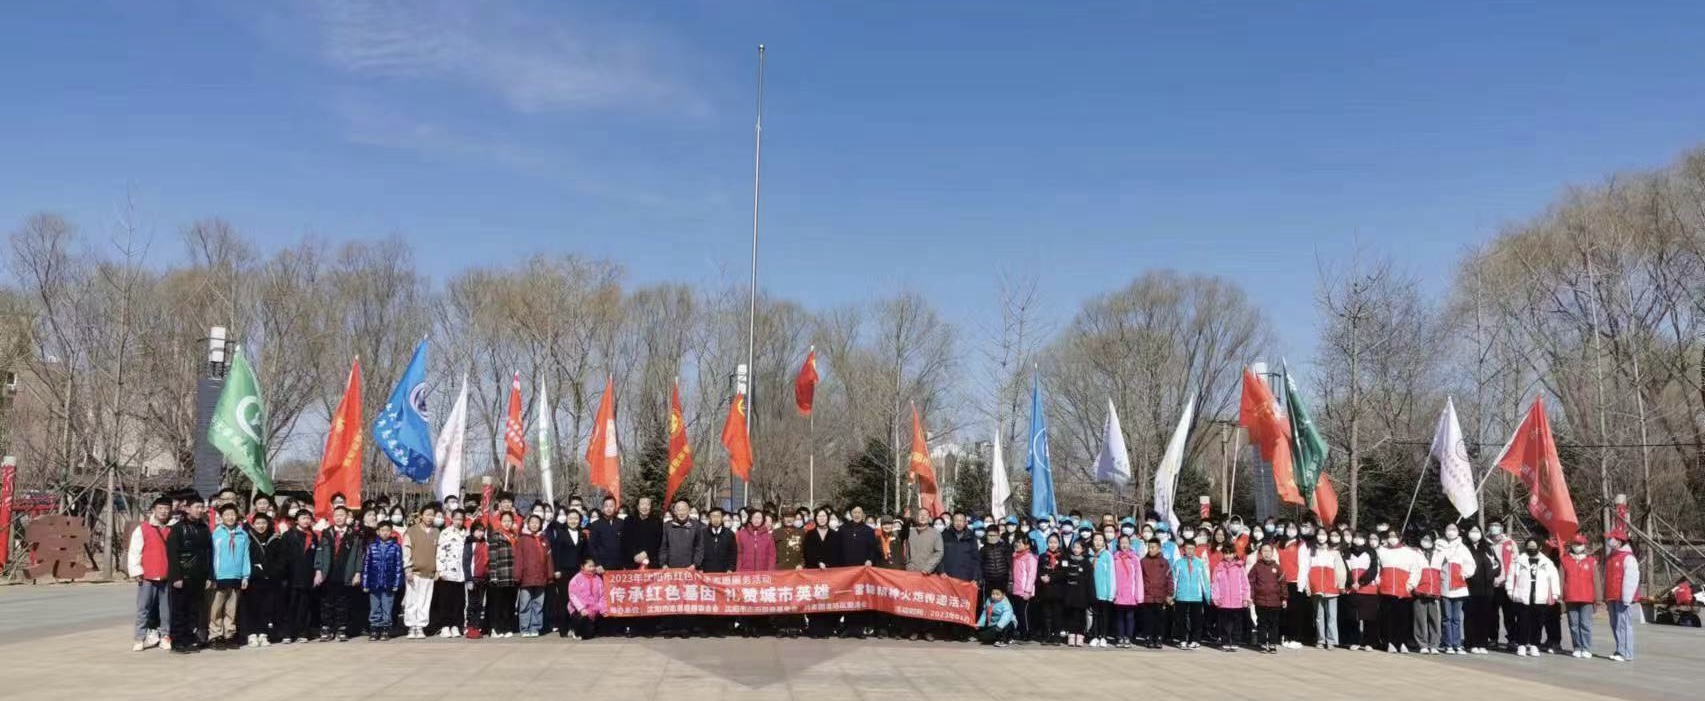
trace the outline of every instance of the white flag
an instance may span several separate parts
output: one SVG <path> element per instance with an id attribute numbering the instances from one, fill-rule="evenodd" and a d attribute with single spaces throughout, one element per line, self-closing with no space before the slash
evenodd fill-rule
<path id="1" fill-rule="evenodd" d="M 547 391 L 541 379 L 539 387 L 538 425 L 539 429 L 537 450 L 538 464 L 547 503 L 555 504 L 552 468 L 552 453 L 551 430 L 553 419 L 547 399 Z"/>
<path id="2" fill-rule="evenodd" d="M 434 460 L 439 467 L 438 494 L 440 501 L 451 496 L 460 496 L 464 477 L 463 468 L 467 397 L 467 377 L 464 373 L 459 395 L 444 423 L 435 445 Z"/>
<path id="3" fill-rule="evenodd" d="M 1155 492 L 1154 507 L 1156 514 L 1166 519 L 1174 533 L 1178 532 L 1179 521 L 1174 510 L 1174 503 L 1177 479 L 1182 466 L 1187 439 L 1192 422 L 1195 405 L 1195 396 L 1193 392 L 1188 398 L 1179 422 L 1170 438 L 1159 465 L 1156 470 L 1154 488 Z"/>
<path id="4" fill-rule="evenodd" d="M 1131 475 L 1131 465 L 1124 441 L 1118 416 L 1113 401 L 1109 397 L 1106 420 L 1104 426 L 1104 443 L 1095 464 L 1095 476 L 1098 481 L 1106 481 L 1122 486 L 1129 482 Z"/>
<path id="5" fill-rule="evenodd" d="M 1452 400 L 1447 397 L 1447 404 L 1440 415 L 1430 450 L 1430 455 L 1439 462 L 1442 490 L 1464 519 L 1478 511 L 1477 490 L 1471 465 Z"/>
<path id="6" fill-rule="evenodd" d="M 1003 519 L 1008 515 L 1007 502 L 1011 495 L 1011 489 L 1005 465 L 1003 451 L 998 427 L 995 432 L 991 472 L 992 489 L 991 494 L 991 515 L 996 519 Z"/>

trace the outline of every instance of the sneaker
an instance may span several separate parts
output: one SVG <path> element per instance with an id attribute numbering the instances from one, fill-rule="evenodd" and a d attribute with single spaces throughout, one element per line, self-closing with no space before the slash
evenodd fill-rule
<path id="1" fill-rule="evenodd" d="M 1407 654 L 1410 652 L 1406 645 L 1399 645 L 1398 650 L 1399 654 Z"/>
<path id="2" fill-rule="evenodd" d="M 1479 647 L 1471 649 L 1472 654 L 1483 655 L 1489 654 L 1489 650 L 1484 647 Z"/>
<path id="3" fill-rule="evenodd" d="M 172 642 L 169 636 L 161 637 L 160 646 L 161 650 L 172 651 Z"/>
<path id="4" fill-rule="evenodd" d="M 1002 648 L 1006 646 L 1006 643 L 1001 641 L 996 641 L 993 645 L 993 647 L 998 648 Z"/>
<path id="5" fill-rule="evenodd" d="M 349 636 L 345 633 L 338 633 L 335 638 L 337 642 L 346 642 L 349 640 Z"/>
<path id="6" fill-rule="evenodd" d="M 145 650 L 147 646 L 144 642 L 140 641 L 133 643 L 132 652 L 141 652 Z"/>
<path id="7" fill-rule="evenodd" d="M 259 637 L 259 643 L 260 647 L 269 647 L 271 644 L 270 638 L 264 634 Z"/>
<path id="8" fill-rule="evenodd" d="M 1620 654 L 1613 654 L 1609 659 L 1614 662 L 1624 662 L 1629 661 Z"/>
<path id="9" fill-rule="evenodd" d="M 1396 654 L 1397 653 L 1397 649 L 1395 645 L 1388 643 L 1386 652 Z"/>

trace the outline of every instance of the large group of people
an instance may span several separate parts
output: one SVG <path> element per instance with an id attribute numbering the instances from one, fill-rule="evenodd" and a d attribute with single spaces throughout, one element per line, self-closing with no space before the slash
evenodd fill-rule
<path id="1" fill-rule="evenodd" d="M 893 516 L 869 515 L 858 505 L 779 510 L 774 506 L 700 511 L 683 498 L 660 515 L 649 498 L 638 499 L 632 512 L 607 496 L 589 510 L 579 497 L 519 510 L 512 495 L 498 493 L 485 505 L 450 497 L 410 511 L 384 497 L 351 506 L 339 495 L 318 516 L 309 505 L 257 494 L 246 506 L 235 492 L 223 489 L 209 504 L 193 492 L 160 497 L 129 539 L 128 571 L 138 584 L 134 649 L 196 650 L 403 637 L 463 638 L 740 635 L 880 637 L 1109 648 L 1249 649 L 1269 654 L 1306 646 L 1403 654 L 1486 654 L 1498 648 L 1524 657 L 1562 652 L 1591 659 L 1595 603 L 1607 606 L 1616 662 L 1633 659 L 1632 615 L 1640 576 L 1632 544 L 1611 534 L 1594 553 L 1584 537 L 1557 544 L 1536 533 L 1517 538 L 1501 523 L 1449 522 L 1440 529 L 1394 529 L 1384 520 L 1365 532 L 1312 519 L 1246 523 L 1238 516 L 1179 525 L 1152 514 L 1145 520 L 1076 513 L 1037 518 L 907 511 Z M 757 617 L 605 617 L 604 574 L 614 570 L 692 568 L 706 572 L 741 572 L 872 565 L 975 582 L 979 592 L 975 628 L 868 612 Z"/>

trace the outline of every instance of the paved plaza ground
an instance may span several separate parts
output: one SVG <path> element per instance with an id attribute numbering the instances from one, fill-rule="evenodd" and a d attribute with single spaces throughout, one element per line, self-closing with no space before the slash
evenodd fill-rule
<path id="1" fill-rule="evenodd" d="M 1507 655 L 1435 657 L 1340 651 L 1286 651 L 1273 657 L 1249 652 L 1062 649 L 1031 646 L 1001 649 L 964 644 L 882 641 L 605 639 L 587 642 L 540 639 L 319 643 L 181 656 L 129 650 L 133 585 L 0 586 L 0 698 L 57 699 L 164 698 L 301 699 L 336 698 L 504 698 L 527 697 L 629 699 L 673 698 L 688 701 L 794 699 L 841 701 L 848 699 L 1079 699 L 1158 694 L 1159 698 L 1222 699 L 1475 699 L 1568 701 L 1574 699 L 1696 699 L 1705 697 L 1705 635 L 1698 629 L 1640 625 L 1638 659 L 1631 665 L 1558 656 L 1534 660 Z M 1596 651 L 1608 655 L 1611 640 L 1601 619 Z"/>

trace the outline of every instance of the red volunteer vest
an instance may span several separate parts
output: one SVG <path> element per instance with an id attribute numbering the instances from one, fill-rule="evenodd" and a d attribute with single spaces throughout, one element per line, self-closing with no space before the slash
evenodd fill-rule
<path id="1" fill-rule="evenodd" d="M 1562 559 L 1561 575 L 1563 579 L 1563 596 L 1565 603 L 1593 603 L 1595 599 L 1595 585 L 1598 567 L 1596 558 L 1589 556 L 1576 560 L 1573 556 L 1565 555 Z"/>
<path id="2" fill-rule="evenodd" d="M 1607 602 L 1612 601 L 1620 602 L 1624 596 L 1623 583 L 1626 571 L 1626 563 L 1631 553 L 1618 550 L 1607 557 L 1604 564 L 1604 598 Z"/>
<path id="3" fill-rule="evenodd" d="M 166 549 L 166 540 L 168 528 L 145 522 L 139 526 L 143 538 L 142 557 L 142 578 L 146 580 L 159 581 L 166 579 L 168 568 Z"/>
<path id="4" fill-rule="evenodd" d="M 1294 540 L 1279 550 L 1278 558 L 1285 583 L 1293 584 L 1298 581 L 1299 573 L 1299 557 L 1300 541 Z"/>

